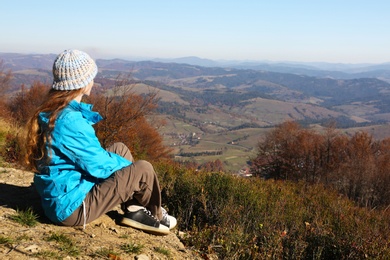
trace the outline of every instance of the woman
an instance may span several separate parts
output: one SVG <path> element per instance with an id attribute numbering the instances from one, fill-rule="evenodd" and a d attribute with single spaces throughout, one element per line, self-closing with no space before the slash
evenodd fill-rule
<path id="1" fill-rule="evenodd" d="M 98 70 L 94 61 L 84 52 L 77 50 L 66 50 L 57 56 L 53 65 L 53 73 L 54 81 L 45 101 L 37 110 L 27 125 L 28 129 L 26 161 L 36 173 L 34 177 L 34 183 L 41 197 L 43 209 L 47 217 L 55 223 L 70 226 L 85 225 L 120 204 L 124 212 L 122 224 L 156 234 L 168 234 L 170 229 L 176 225 L 176 219 L 168 214 L 161 206 L 161 197 L 159 183 L 153 167 L 149 162 L 141 160 L 135 162 L 128 148 L 123 143 L 116 143 L 106 149 L 102 148 L 96 136 L 92 125 L 99 122 L 102 118 L 99 113 L 92 111 L 92 105 L 81 102 L 82 96 L 90 94 Z"/>

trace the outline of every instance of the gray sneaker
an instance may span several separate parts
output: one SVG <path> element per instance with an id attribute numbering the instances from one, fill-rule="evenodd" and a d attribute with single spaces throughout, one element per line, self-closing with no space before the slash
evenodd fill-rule
<path id="1" fill-rule="evenodd" d="M 157 235 L 166 235 L 170 232 L 168 227 L 164 225 L 161 225 L 159 221 L 152 215 L 150 211 L 145 208 L 143 208 L 136 211 L 131 211 L 125 212 L 123 218 L 121 222 L 121 224 L 128 226 L 145 231 L 145 232 Z"/>
<path id="2" fill-rule="evenodd" d="M 175 217 L 169 215 L 165 209 L 164 208 L 160 208 L 162 209 L 163 218 L 160 220 L 160 224 L 161 224 L 169 228 L 169 229 L 173 229 L 177 224 L 177 221 Z"/>

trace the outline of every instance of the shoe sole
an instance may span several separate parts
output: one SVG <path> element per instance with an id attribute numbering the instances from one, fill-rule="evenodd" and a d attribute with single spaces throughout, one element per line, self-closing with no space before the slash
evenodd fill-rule
<path id="1" fill-rule="evenodd" d="M 123 218 L 121 222 L 121 224 L 135 228 L 155 235 L 166 235 L 170 233 L 170 232 L 169 228 L 164 226 L 160 224 L 160 227 L 158 228 L 149 226 L 133 220 L 132 219 L 124 218 Z M 161 226 L 166 227 L 162 229 Z"/>

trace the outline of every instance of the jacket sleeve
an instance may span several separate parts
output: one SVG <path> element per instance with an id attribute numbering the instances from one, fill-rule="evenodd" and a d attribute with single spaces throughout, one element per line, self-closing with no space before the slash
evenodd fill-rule
<path id="1" fill-rule="evenodd" d="M 80 113 L 72 113 L 66 119 L 57 121 L 52 136 L 57 138 L 56 143 L 61 152 L 74 162 L 75 166 L 80 168 L 85 172 L 93 177 L 105 179 L 109 177 L 114 172 L 131 164 L 132 162 L 114 153 L 106 151 L 101 145 L 92 126 L 88 121 L 84 119 Z"/>

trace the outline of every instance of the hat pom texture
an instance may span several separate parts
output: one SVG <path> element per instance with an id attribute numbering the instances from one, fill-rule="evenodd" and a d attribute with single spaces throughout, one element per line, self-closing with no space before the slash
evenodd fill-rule
<path id="1" fill-rule="evenodd" d="M 98 68 L 93 60 L 87 53 L 77 50 L 66 50 L 59 54 L 55 60 L 53 66 L 53 76 L 54 78 L 52 88 L 56 90 L 74 90 L 79 89 L 85 87 L 92 82 L 98 72 Z"/>

